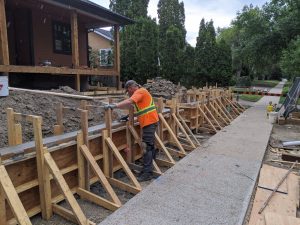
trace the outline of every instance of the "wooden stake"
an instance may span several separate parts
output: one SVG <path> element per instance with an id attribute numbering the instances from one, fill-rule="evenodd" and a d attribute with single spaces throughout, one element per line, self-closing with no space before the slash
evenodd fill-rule
<path id="1" fill-rule="evenodd" d="M 225 117 L 229 125 L 231 121 L 231 120 L 223 110 L 221 106 L 217 103 L 217 100 L 216 102 L 216 106 L 220 111 L 224 117 L 224 119 Z"/>
<path id="2" fill-rule="evenodd" d="M 197 144 L 198 146 L 202 145 L 200 143 L 194 135 L 193 133 L 184 120 L 180 114 L 178 114 L 178 117 L 182 123 L 187 132 L 192 136 L 194 140 Z"/>
<path id="3" fill-rule="evenodd" d="M 192 147 L 195 148 L 196 148 L 195 144 L 193 142 L 190 138 L 189 136 L 182 125 L 181 124 L 174 113 L 173 112 L 172 116 L 175 122 L 181 131 L 182 133 L 183 131 L 183 133 Z"/>
<path id="4" fill-rule="evenodd" d="M 224 111 L 225 113 L 226 111 L 226 113 L 231 120 L 231 121 L 234 120 L 234 119 L 230 113 L 229 111 L 228 113 L 228 111 L 221 101 L 222 100 L 218 99 L 217 100 Z"/>
<path id="5" fill-rule="evenodd" d="M 77 154 L 78 172 L 78 184 L 79 188 L 80 188 L 84 189 L 86 186 L 85 166 L 85 161 L 81 153 L 81 151 L 80 149 L 83 144 L 84 146 L 84 143 L 82 131 L 79 131 L 77 134 Z"/>
<path id="6" fill-rule="evenodd" d="M 81 110 L 81 128 L 83 137 L 83 141 L 86 146 L 89 147 L 88 132 L 88 111 L 86 110 Z M 84 165 L 85 177 L 84 181 L 85 181 L 85 189 L 89 191 L 90 189 L 89 177 L 90 177 L 90 171 L 89 165 L 87 161 L 84 161 Z"/>
<path id="7" fill-rule="evenodd" d="M 218 117 L 222 120 L 225 125 L 229 125 L 229 124 L 222 116 L 214 106 L 212 103 L 211 105 L 210 105 L 213 110 L 214 110 Z"/>
<path id="8" fill-rule="evenodd" d="M 204 107 L 205 109 L 214 121 L 221 130 L 222 128 L 222 127 L 211 112 L 205 104 L 204 103 Z"/>
<path id="9" fill-rule="evenodd" d="M 53 213 L 52 212 L 52 205 L 50 181 L 48 168 L 45 166 L 44 155 L 44 151 L 42 133 L 42 117 L 36 116 L 33 117 L 33 118 L 34 140 L 35 138 L 36 159 L 38 176 L 39 186 L 40 202 L 41 206 L 42 216 L 45 220 L 49 220 Z"/>
<path id="10" fill-rule="evenodd" d="M 199 110 L 206 120 L 210 125 L 211 127 L 214 131 L 215 132 L 217 133 L 217 129 L 215 127 L 209 119 L 201 108 L 200 105 L 198 108 Z"/>
<path id="11" fill-rule="evenodd" d="M 73 213 L 76 218 L 77 222 L 81 225 L 89 225 L 89 222 L 83 213 L 74 196 L 66 182 L 60 171 L 49 152 L 48 152 L 44 154 L 45 162 L 47 165 L 57 184 L 65 198 L 71 208 Z"/>
<path id="12" fill-rule="evenodd" d="M 15 144 L 18 145 L 22 144 L 23 143 L 22 138 L 22 127 L 20 123 L 16 123 L 18 124 L 14 124 L 15 136 Z"/>
<path id="13" fill-rule="evenodd" d="M 106 139 L 109 137 L 108 132 L 108 130 L 102 130 L 102 137 L 103 155 L 103 170 L 106 177 L 113 177 L 112 164 L 113 166 L 113 157 L 112 153 L 109 149 L 106 143 Z"/>
<path id="14" fill-rule="evenodd" d="M 18 223 L 18 224 L 23 225 L 32 225 L 32 224 L 17 193 L 7 172 L 4 166 L 2 164 L 0 167 L 0 182 L 1 196 L 1 200 L 3 200 L 3 193 L 4 193 L 14 215 Z M 2 216 L 6 216 L 1 211 Z M 0 220 L 0 221 L 5 219 L 5 217 Z M 3 203 L 1 204 L 3 208 Z M 3 224 L 6 224 L 6 220 L 5 223 Z"/>
<path id="15" fill-rule="evenodd" d="M 166 156 L 170 162 L 171 163 L 174 165 L 175 163 L 175 161 L 171 155 L 168 151 L 161 139 L 159 137 L 157 133 L 155 133 L 155 138 L 157 142 Z"/>
<path id="16" fill-rule="evenodd" d="M 58 103 L 56 106 L 56 112 L 57 124 L 58 125 L 54 126 L 54 135 L 60 135 L 64 133 L 63 116 L 63 107 L 62 103 Z"/>
<path id="17" fill-rule="evenodd" d="M 179 141 L 178 140 L 176 136 L 172 130 L 171 128 L 166 121 L 164 117 L 160 112 L 159 115 L 158 113 L 161 122 L 167 129 L 169 133 L 179 149 L 182 153 L 186 154 L 186 152 Z"/>
<path id="18" fill-rule="evenodd" d="M 7 116 L 7 120 L 8 136 L 8 142 L 9 146 L 15 146 L 16 144 L 16 140 L 15 127 L 14 112 L 12 108 L 7 108 L 6 110 Z"/>

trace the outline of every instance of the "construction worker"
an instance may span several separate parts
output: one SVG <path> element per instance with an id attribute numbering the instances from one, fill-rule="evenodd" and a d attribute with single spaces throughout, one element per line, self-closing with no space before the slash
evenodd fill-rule
<path id="1" fill-rule="evenodd" d="M 146 89 L 141 87 L 136 81 L 132 80 L 128 80 L 125 84 L 125 88 L 128 93 L 130 98 L 116 104 L 110 104 L 105 107 L 113 109 L 118 108 L 123 109 L 128 108 L 134 105 L 136 110 L 135 116 L 137 116 L 140 126 L 142 129 L 142 149 L 144 153 L 143 156 L 143 169 L 139 175 L 137 180 L 142 181 L 151 180 L 153 176 L 153 168 L 152 164 L 155 157 L 155 133 L 157 125 L 159 120 L 155 105 L 152 97 L 150 93 Z"/>

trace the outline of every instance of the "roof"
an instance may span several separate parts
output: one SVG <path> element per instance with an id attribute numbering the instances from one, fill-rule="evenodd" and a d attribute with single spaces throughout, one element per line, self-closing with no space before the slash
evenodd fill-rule
<path id="1" fill-rule="evenodd" d="M 97 29 L 95 29 L 94 32 L 95 33 L 105 38 L 106 39 L 111 40 L 109 41 L 114 41 L 114 39 L 112 33 L 110 31 L 99 28 Z"/>
<path id="2" fill-rule="evenodd" d="M 82 11 L 88 12 L 90 14 L 97 16 L 106 20 L 108 24 L 113 25 L 125 25 L 134 23 L 134 21 L 129 18 L 114 12 L 108 9 L 88 0 L 48 0 L 48 2 L 50 1 L 65 5 L 69 7 L 72 7 Z"/>

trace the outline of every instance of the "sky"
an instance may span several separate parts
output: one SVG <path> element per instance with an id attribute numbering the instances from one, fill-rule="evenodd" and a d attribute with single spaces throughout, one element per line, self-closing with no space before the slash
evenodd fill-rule
<path id="1" fill-rule="evenodd" d="M 267 0 L 180 0 L 180 2 L 183 1 L 185 6 L 185 17 L 186 15 L 185 27 L 187 31 L 186 41 L 193 46 L 197 45 L 196 44 L 196 39 L 198 35 L 199 27 L 201 19 L 203 18 L 207 21 L 213 20 L 215 28 L 220 27 L 228 27 L 233 19 L 235 18 L 237 12 L 241 10 L 244 5 L 254 4 L 252 5 L 261 7 Z M 157 5 L 159 0 L 149 0 L 148 13 L 152 18 L 157 18 Z M 109 0 L 90 0 L 104 7 L 109 8 Z"/>

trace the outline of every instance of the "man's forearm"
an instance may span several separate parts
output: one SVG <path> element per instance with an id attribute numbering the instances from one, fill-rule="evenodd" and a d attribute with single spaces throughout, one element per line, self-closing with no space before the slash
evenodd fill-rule
<path id="1" fill-rule="evenodd" d="M 122 108 L 120 109 L 128 108 L 134 103 L 132 99 L 131 101 L 130 97 L 129 99 L 127 99 L 123 101 L 116 104 L 117 108 Z"/>

